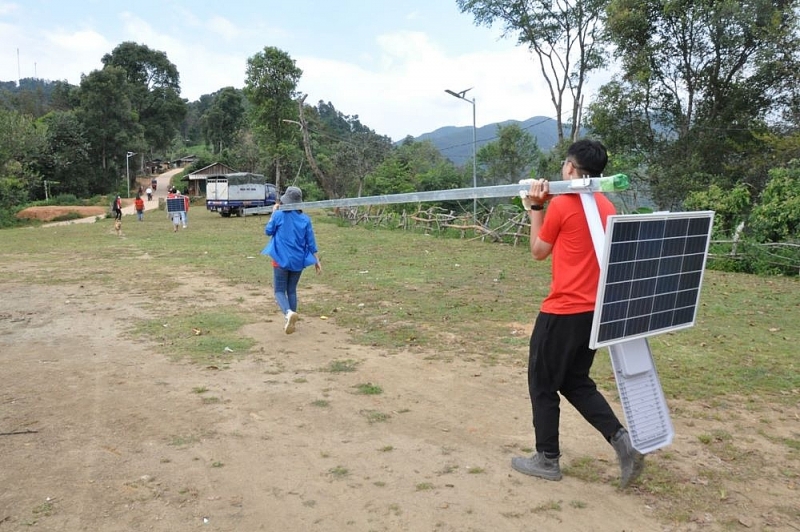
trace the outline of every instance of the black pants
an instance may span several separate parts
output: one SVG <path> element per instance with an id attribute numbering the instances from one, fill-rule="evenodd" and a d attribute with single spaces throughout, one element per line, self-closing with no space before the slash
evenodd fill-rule
<path id="1" fill-rule="evenodd" d="M 560 315 L 540 313 L 536 320 L 530 342 L 528 376 L 528 384 L 533 414 L 533 422 L 537 452 L 544 452 L 550 456 L 559 455 L 560 392 L 578 411 L 584 418 L 608 440 L 623 426 L 589 375 L 596 351 L 588 347 L 591 330 L 593 312 L 572 315 Z"/>

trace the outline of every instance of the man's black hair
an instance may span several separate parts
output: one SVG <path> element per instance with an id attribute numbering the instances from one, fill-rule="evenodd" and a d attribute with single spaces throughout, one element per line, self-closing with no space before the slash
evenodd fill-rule
<path id="1" fill-rule="evenodd" d="M 601 142 L 584 138 L 573 143 L 567 150 L 567 157 L 572 159 L 577 167 L 584 171 L 585 174 L 591 176 L 601 176 L 608 162 L 608 157 L 606 148 Z"/>

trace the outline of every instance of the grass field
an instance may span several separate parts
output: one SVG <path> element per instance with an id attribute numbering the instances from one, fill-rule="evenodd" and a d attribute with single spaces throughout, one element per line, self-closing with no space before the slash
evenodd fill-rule
<path id="1" fill-rule="evenodd" d="M 357 342 L 389 348 L 431 347 L 444 357 L 463 356 L 487 363 L 526 363 L 528 334 L 509 334 L 509 327 L 529 327 L 549 287 L 550 261 L 536 262 L 529 257 L 526 243 L 517 247 L 471 239 L 445 238 L 407 231 L 344 226 L 325 213 L 314 213 L 315 228 L 325 273 L 321 277 L 307 273 L 301 282 L 324 286 L 337 294 L 332 300 L 304 302 L 308 312 L 333 317 L 339 325 L 352 329 Z M 144 223 L 126 220 L 124 238 L 111 238 L 107 221 L 62 227 L 17 229 L 2 231 L 2 261 L 45 261 L 53 264 L 45 279 L 26 279 L 32 282 L 103 282 L 124 293 L 126 289 L 149 289 L 163 295 L 175 277 L 195 275 L 222 281 L 235 290 L 262 290 L 271 286 L 271 272 L 257 256 L 267 241 L 262 231 L 267 217 L 225 219 L 196 207 L 190 211 L 190 229 L 174 234 L 163 212 L 149 212 Z M 800 338 L 800 278 L 764 277 L 708 271 L 704 279 L 697 323 L 694 328 L 650 338 L 663 386 L 670 396 L 683 399 L 725 401 L 726 395 L 753 396 L 796 403 L 800 380 L 796 345 Z M 606 374 L 605 357 L 598 357 L 599 371 Z M 236 322 L 251 320 L 254 316 L 241 316 Z"/>
<path id="2" fill-rule="evenodd" d="M 327 296 L 301 301 L 305 314 L 325 316 L 351 331 L 354 342 L 390 350 L 418 351 L 444 361 L 460 358 L 485 365 L 526 365 L 530 326 L 549 287 L 550 263 L 531 260 L 526 243 L 517 247 L 471 239 L 444 238 L 417 232 L 345 226 L 326 213 L 312 213 L 324 271 L 320 277 L 308 271 L 300 282 Z M 0 232 L 0 265 L 13 264 L 19 283 L 102 283 L 117 292 L 122 305 L 127 293 L 145 294 L 153 300 L 151 320 L 131 321 L 129 334 L 142 335 L 170 311 L 173 323 L 199 324 L 216 333 L 199 337 L 188 334 L 159 339 L 174 357 L 190 356 L 199 362 L 219 359 L 222 346 L 234 346 L 237 353 L 247 352 L 249 343 L 235 334 L 242 325 L 259 320 L 259 309 L 219 308 L 181 310 L 167 304 L 170 290 L 182 276 L 197 276 L 231 291 L 271 293 L 270 264 L 258 255 L 267 242 L 262 229 L 268 217 L 223 218 L 196 207 L 189 212 L 189 229 L 175 234 L 163 212 L 148 213 L 143 224 L 127 216 L 122 239 L 111 233 L 111 221 L 58 227 L 15 229 Z M 680 405 L 699 405 L 690 416 L 722 419 L 736 411 L 769 412 L 796 411 L 800 402 L 800 360 L 796 354 L 800 336 L 800 278 L 754 276 L 707 271 L 704 280 L 697 323 L 693 328 L 652 338 L 650 342 L 667 400 Z M 650 494 L 675 499 L 677 509 L 671 520 L 688 520 L 694 511 L 713 504 L 722 489 L 687 488 L 676 479 L 668 451 L 659 459 L 663 466 L 649 484 Z M 800 425 L 780 442 L 790 461 L 784 472 L 795 484 L 800 481 Z M 733 424 L 730 430 L 705 433 L 706 445 L 717 447 L 718 454 L 735 453 L 738 429 Z M 607 356 L 598 356 L 594 371 L 600 386 L 613 395 L 615 387 Z M 757 465 L 737 457 L 742 468 L 720 479 L 710 475 L 712 486 L 720 486 L 740 474 L 756 474 Z M 572 475 L 592 478 L 592 464 L 573 464 Z M 378 393 L 367 383 L 361 393 Z M 37 264 L 28 272 L 24 264 Z M 752 429 L 767 434 L 763 426 Z"/>

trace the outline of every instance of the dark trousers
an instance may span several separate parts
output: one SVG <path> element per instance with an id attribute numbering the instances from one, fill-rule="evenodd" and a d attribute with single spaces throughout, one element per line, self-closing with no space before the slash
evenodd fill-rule
<path id="1" fill-rule="evenodd" d="M 591 330 L 593 312 L 572 315 L 560 315 L 540 313 L 536 319 L 530 342 L 528 376 L 528 384 L 533 414 L 533 421 L 537 452 L 544 452 L 550 457 L 559 455 L 560 392 L 578 411 L 584 418 L 608 440 L 623 426 L 589 375 L 596 351 L 588 347 Z"/>

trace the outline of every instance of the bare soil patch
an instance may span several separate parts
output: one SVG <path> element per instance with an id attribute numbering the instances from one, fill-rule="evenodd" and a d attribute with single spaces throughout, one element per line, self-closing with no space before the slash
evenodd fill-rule
<path id="1" fill-rule="evenodd" d="M 51 221 L 57 218 L 73 213 L 77 213 L 82 217 L 103 216 L 110 210 L 106 208 L 97 206 L 36 206 L 29 207 L 17 213 L 17 217 L 23 219 L 31 219 L 43 221 Z"/>
<path id="2" fill-rule="evenodd" d="M 707 510 L 696 512 L 680 524 L 664 522 L 664 511 L 678 517 L 682 508 L 667 508 L 652 486 L 619 491 L 614 486 L 618 473 L 613 451 L 565 402 L 562 414 L 564 480 L 550 483 L 512 472 L 509 460 L 533 444 L 524 365 L 486 365 L 425 350 L 390 352 L 352 343 L 348 332 L 329 319 L 303 314 L 296 334 L 285 336 L 278 311 L 265 312 L 263 320 L 240 331 L 257 342 L 253 353 L 203 366 L 172 360 L 154 343 L 131 336 L 130 322 L 150 317 L 152 303 L 144 290 L 120 293 L 99 284 L 27 284 L 16 282 L 13 270 L 0 283 L 4 294 L 0 307 L 0 532 L 11 531 L 398 531 L 626 531 L 764 530 L 786 532 L 799 531 L 796 460 L 779 438 L 766 439 L 763 432 L 797 439 L 799 409 L 753 405 L 728 412 L 715 405 L 672 404 L 677 437 L 673 445 L 649 460 L 644 482 L 652 483 L 667 464 L 679 489 L 700 489 L 717 475 L 732 477 Z M 174 291 L 193 296 L 180 299 L 183 306 L 238 305 L 259 309 L 272 295 L 250 291 L 205 291 L 207 280 L 188 276 Z M 335 296 L 302 285 L 301 301 Z M 381 387 L 382 393 L 370 395 L 359 392 L 364 384 Z M 582 459 L 592 463 L 592 475 L 578 474 Z M 38 266 L 19 263 L 20 272 Z M 169 331 L 172 324 L 166 319 L 159 327 Z M 716 439 L 704 444 L 702 434 Z"/>

